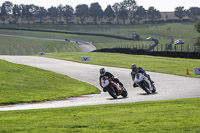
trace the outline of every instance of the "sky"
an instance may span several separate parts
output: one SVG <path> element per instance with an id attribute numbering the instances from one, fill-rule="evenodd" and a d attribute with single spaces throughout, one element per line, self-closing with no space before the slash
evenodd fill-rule
<path id="1" fill-rule="evenodd" d="M 112 5 L 111 6 L 115 3 L 119 3 L 123 1 L 124 0 L 0 0 L 0 7 L 5 1 L 9 1 L 13 3 L 14 4 L 32 4 L 43 7 L 48 8 L 52 6 L 56 6 L 56 7 L 61 4 L 64 5 L 69 5 L 73 7 L 75 9 L 76 6 L 80 4 L 87 4 L 89 7 L 91 3 L 93 3 L 98 2 L 101 6 L 104 11 L 108 5 Z M 138 6 L 142 6 L 146 9 L 147 9 L 151 6 L 152 6 L 156 9 L 162 12 L 174 11 L 176 7 L 180 6 L 184 6 L 185 9 L 189 9 L 191 7 L 200 7 L 200 0 L 134 0 L 136 1 Z"/>

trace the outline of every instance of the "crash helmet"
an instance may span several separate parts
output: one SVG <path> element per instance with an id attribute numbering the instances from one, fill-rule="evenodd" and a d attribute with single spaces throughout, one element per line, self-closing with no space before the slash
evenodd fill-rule
<path id="1" fill-rule="evenodd" d="M 103 75 L 107 72 L 106 71 L 105 68 L 101 68 L 100 70 L 100 74 Z"/>
<path id="2" fill-rule="evenodd" d="M 134 71 L 136 71 L 136 66 L 137 68 L 136 64 L 132 64 L 131 67 L 132 71 L 136 72 Z"/>

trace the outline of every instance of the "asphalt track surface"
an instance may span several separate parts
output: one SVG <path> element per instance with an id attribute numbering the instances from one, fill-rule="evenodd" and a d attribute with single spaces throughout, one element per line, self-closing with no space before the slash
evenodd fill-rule
<path id="1" fill-rule="evenodd" d="M 73 62 L 43 57 L 29 56 L 0 56 L 0 58 L 14 63 L 28 65 L 62 74 L 78 80 L 86 82 L 95 86 L 101 90 L 101 94 L 86 95 L 84 96 L 76 97 L 54 101 L 49 101 L 40 103 L 24 104 L 13 105 L 5 106 L 0 106 L 0 111 L 19 110 L 37 109 L 65 107 L 76 106 L 91 105 L 104 104 L 127 103 L 143 101 L 152 101 L 163 100 L 178 99 L 187 98 L 200 97 L 200 79 L 196 78 L 191 78 L 179 76 L 151 72 L 147 72 L 155 82 L 155 85 L 157 89 L 157 93 L 147 95 L 144 91 L 139 88 L 132 88 L 133 82 L 131 78 L 131 70 L 129 69 L 110 67 L 86 64 Z M 128 98 L 123 98 L 119 95 L 118 99 L 114 99 L 107 93 L 102 92 L 102 90 L 99 85 L 99 69 L 103 67 L 108 71 L 112 73 L 117 76 L 124 85 L 128 92 Z"/>
<path id="2" fill-rule="evenodd" d="M 83 52 L 90 52 L 94 50 L 96 50 L 96 47 L 94 45 L 93 46 L 91 42 L 87 42 L 82 40 L 78 40 L 67 38 L 66 39 L 58 38 L 43 37 L 27 36 L 12 34 L 1 34 L 0 32 L 0 36 L 7 36 L 16 37 L 23 38 L 38 39 L 47 40 L 62 41 L 66 41 L 71 42 L 76 44 L 80 47 Z"/>

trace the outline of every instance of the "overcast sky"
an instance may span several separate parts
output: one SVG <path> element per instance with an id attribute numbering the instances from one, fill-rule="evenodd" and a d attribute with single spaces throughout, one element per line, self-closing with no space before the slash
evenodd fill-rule
<path id="1" fill-rule="evenodd" d="M 114 3 L 118 3 L 124 1 L 122 0 L 0 0 L 0 5 L 6 1 L 10 1 L 11 2 L 14 4 L 33 4 L 38 6 L 42 6 L 46 8 L 48 8 L 52 6 L 56 6 L 56 7 L 60 4 L 65 5 L 69 5 L 73 7 L 75 9 L 76 6 L 80 4 L 87 4 L 89 7 L 91 3 L 98 2 L 101 6 L 103 10 L 107 7 L 108 4 L 113 5 Z M 142 6 L 146 9 L 147 9 L 151 6 L 154 6 L 157 10 L 162 11 L 174 11 L 175 8 L 179 6 L 183 6 L 186 8 L 184 9 L 189 9 L 191 7 L 200 7 L 200 0 L 136 0 L 137 4 L 137 5 Z"/>

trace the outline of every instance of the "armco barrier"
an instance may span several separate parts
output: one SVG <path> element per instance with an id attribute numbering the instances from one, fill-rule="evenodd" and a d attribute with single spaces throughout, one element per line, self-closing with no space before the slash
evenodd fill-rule
<path id="1" fill-rule="evenodd" d="M 181 52 L 165 51 L 153 51 L 141 50 L 143 49 L 139 50 L 140 49 L 136 50 L 128 48 L 106 48 L 104 49 L 95 50 L 92 52 L 103 52 L 118 53 L 130 54 L 143 55 L 161 56 L 166 57 L 176 57 L 185 58 L 200 59 L 200 52 Z"/>
<path id="2" fill-rule="evenodd" d="M 103 34 L 92 33 L 88 33 L 74 32 L 68 32 L 60 31 L 46 30 L 32 29 L 17 28 L 6 28 L 0 27 L 0 29 L 8 30 L 12 30 L 25 31 L 31 31 L 44 32 L 57 33 L 70 34 L 83 35 L 98 36 L 106 37 L 119 39 L 126 40 L 134 40 L 132 38 L 128 38 L 120 36 L 109 35 Z"/>

